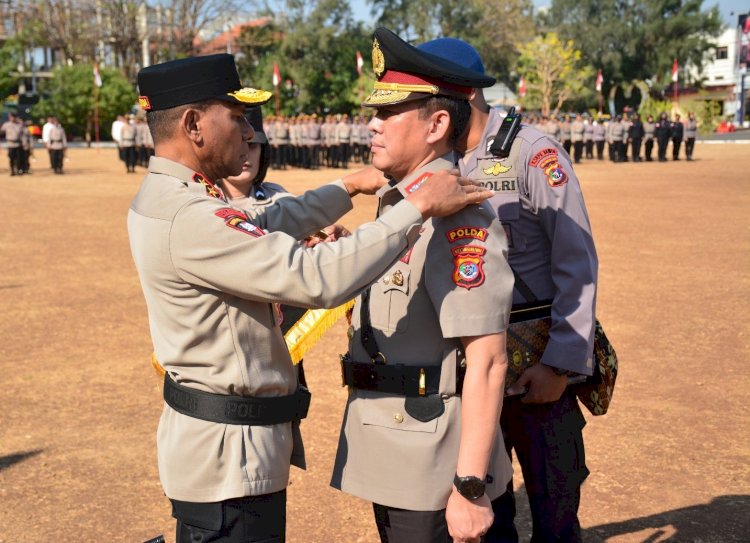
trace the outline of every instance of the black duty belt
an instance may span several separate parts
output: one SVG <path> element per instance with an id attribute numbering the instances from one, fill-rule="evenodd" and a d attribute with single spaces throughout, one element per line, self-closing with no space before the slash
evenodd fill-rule
<path id="1" fill-rule="evenodd" d="M 439 393 L 441 366 L 415 366 L 399 364 L 388 364 L 368 362 L 354 362 L 348 354 L 341 357 L 342 385 L 351 386 L 355 388 L 399 395 L 409 397 L 427 396 Z M 456 395 L 461 394 L 465 372 L 465 366 L 458 366 L 457 372 Z"/>
<path id="2" fill-rule="evenodd" d="M 311 394 L 302 386 L 292 395 L 276 397 L 249 397 L 225 395 L 210 393 L 183 386 L 173 381 L 167 372 L 164 382 L 164 400 L 171 408 L 184 415 L 216 423 L 261 426 L 278 424 L 306 418 L 310 402 Z"/>

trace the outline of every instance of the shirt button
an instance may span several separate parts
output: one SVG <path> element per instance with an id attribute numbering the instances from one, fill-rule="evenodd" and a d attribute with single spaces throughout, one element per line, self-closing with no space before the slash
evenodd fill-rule
<path id="1" fill-rule="evenodd" d="M 404 418 L 402 414 L 398 413 L 394 414 L 394 420 L 399 424 L 403 422 Z"/>

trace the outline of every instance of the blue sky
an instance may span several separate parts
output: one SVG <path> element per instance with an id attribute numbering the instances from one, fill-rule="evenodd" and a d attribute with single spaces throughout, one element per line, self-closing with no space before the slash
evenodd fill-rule
<path id="1" fill-rule="evenodd" d="M 737 25 L 737 15 L 750 12 L 750 6 L 747 0 L 704 0 L 703 4 L 704 9 L 708 9 L 717 4 L 719 5 L 723 20 L 726 24 Z M 370 13 L 370 9 L 365 0 L 350 0 L 352 8 L 356 18 L 360 20 L 367 21 L 371 18 Z M 551 0 L 534 0 L 534 5 L 538 7 L 551 5 Z"/>

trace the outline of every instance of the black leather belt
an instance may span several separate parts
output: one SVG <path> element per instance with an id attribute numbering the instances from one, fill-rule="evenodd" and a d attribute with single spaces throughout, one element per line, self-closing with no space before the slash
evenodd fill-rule
<path id="1" fill-rule="evenodd" d="M 249 397 L 225 395 L 210 393 L 183 386 L 173 381 L 167 372 L 164 382 L 164 400 L 171 408 L 184 415 L 216 423 L 261 426 L 278 424 L 306 418 L 312 394 L 302 386 L 292 395 L 276 397 Z"/>
<path id="2" fill-rule="evenodd" d="M 441 366 L 409 366 L 401 364 L 387 364 L 368 362 L 354 362 L 347 353 L 341 357 L 342 385 L 361 389 L 400 395 L 407 397 L 427 396 L 439 393 Z M 465 366 L 459 366 L 457 372 L 456 395 L 461 394 L 465 372 Z"/>

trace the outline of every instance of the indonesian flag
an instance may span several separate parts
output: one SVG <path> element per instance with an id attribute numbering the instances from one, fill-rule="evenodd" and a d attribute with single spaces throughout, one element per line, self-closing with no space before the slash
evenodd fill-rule
<path id="1" fill-rule="evenodd" d="M 364 64 L 362 56 L 360 52 L 356 50 L 356 63 L 358 76 L 362 76 L 362 69 Z"/>
<path id="2" fill-rule="evenodd" d="M 98 65 L 98 63 L 95 63 L 93 67 L 94 83 L 97 87 L 102 87 L 102 81 Z"/>
<path id="3" fill-rule="evenodd" d="M 278 87 L 281 81 L 280 70 L 279 72 L 278 64 L 274 62 L 273 75 L 272 82 L 274 87 Z"/>
<path id="4" fill-rule="evenodd" d="M 599 69 L 597 75 L 595 84 L 595 88 L 597 92 L 601 92 L 602 90 L 603 76 L 601 69 Z"/>
<path id="5" fill-rule="evenodd" d="M 526 85 L 525 78 L 521 75 L 519 82 L 518 90 L 519 96 L 524 97 L 526 93 Z"/>
<path id="6" fill-rule="evenodd" d="M 672 82 L 677 83 L 679 78 L 678 75 L 678 61 L 675 57 L 673 64 L 672 71 Z"/>

